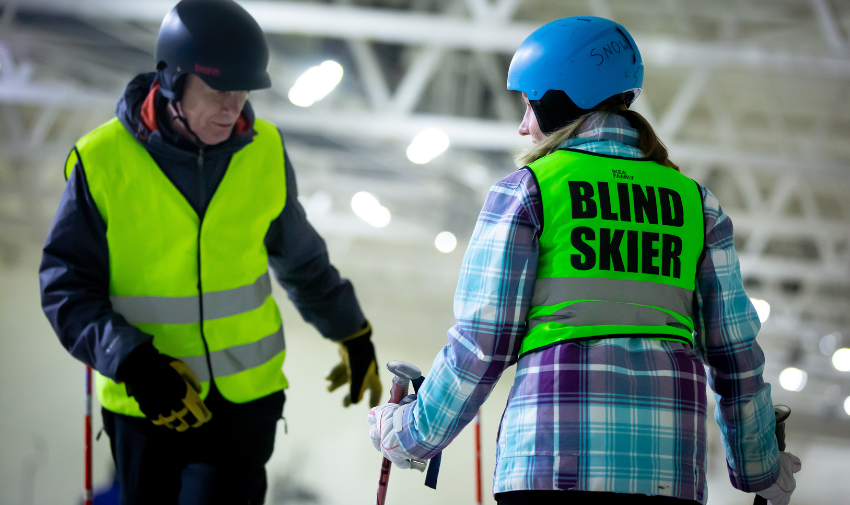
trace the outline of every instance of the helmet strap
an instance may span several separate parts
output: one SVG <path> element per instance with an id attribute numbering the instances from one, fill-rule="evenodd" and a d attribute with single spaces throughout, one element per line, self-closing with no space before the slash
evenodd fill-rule
<path id="1" fill-rule="evenodd" d="M 185 129 L 187 131 L 194 137 L 196 145 L 197 145 L 201 148 L 205 147 L 205 144 L 191 128 L 187 120 L 183 115 L 180 106 L 178 102 L 174 100 L 169 100 L 169 103 L 175 112 L 175 116 L 171 120 L 176 119 L 180 121 Z"/>

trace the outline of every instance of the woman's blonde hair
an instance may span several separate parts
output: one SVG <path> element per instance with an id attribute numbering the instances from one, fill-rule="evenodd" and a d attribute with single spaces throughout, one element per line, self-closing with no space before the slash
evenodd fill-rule
<path id="1" fill-rule="evenodd" d="M 557 150 L 568 139 L 576 136 L 577 132 L 588 119 L 594 117 L 593 121 L 601 123 L 611 114 L 616 114 L 621 116 L 629 122 L 638 132 L 639 136 L 637 148 L 643 152 L 645 158 L 679 171 L 679 167 L 668 158 L 668 152 L 662 141 L 658 138 L 653 129 L 646 119 L 638 113 L 628 109 L 628 106 L 622 103 L 622 98 L 618 95 L 605 101 L 590 112 L 579 117 L 572 122 L 548 135 L 545 139 L 520 154 L 515 160 L 517 166 L 525 166 Z"/>

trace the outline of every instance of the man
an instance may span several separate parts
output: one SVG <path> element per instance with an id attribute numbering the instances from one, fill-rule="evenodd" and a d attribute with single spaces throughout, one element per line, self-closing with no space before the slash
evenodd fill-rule
<path id="1" fill-rule="evenodd" d="M 357 402 L 371 388 L 370 404 L 376 405 L 380 391 L 370 325 L 362 314 L 351 284 L 330 264 L 324 242 L 307 221 L 298 200 L 295 178 L 280 135 L 272 124 L 255 118 L 247 97 L 250 90 L 270 87 L 267 45 L 258 23 L 232 0 L 183 0 L 165 17 L 157 40 L 157 72 L 137 76 L 128 86 L 113 119 L 81 139 L 71 152 L 64 171 L 68 182 L 45 246 L 40 273 L 43 310 L 70 354 L 97 370 L 97 389 L 125 503 L 263 503 L 266 487 L 265 464 L 271 456 L 277 420 L 281 417 L 287 380 L 282 372 L 285 349 L 280 313 L 271 295 L 269 265 L 304 318 L 325 337 L 339 343 L 343 362 L 329 374 L 329 391 L 349 383 L 344 405 Z"/>

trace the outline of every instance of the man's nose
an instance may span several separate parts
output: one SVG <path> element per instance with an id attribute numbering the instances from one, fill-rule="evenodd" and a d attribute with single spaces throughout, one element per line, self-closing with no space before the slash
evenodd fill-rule
<path id="1" fill-rule="evenodd" d="M 231 113 L 232 114 L 239 113 L 239 98 L 238 93 L 234 92 L 226 92 L 222 100 L 222 108 L 223 112 Z"/>

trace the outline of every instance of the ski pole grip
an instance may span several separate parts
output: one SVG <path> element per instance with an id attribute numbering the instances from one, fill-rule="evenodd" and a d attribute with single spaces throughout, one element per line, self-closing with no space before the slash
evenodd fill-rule
<path id="1" fill-rule="evenodd" d="M 387 364 L 387 369 L 393 374 L 390 403 L 398 404 L 407 394 L 410 382 L 421 377 L 421 371 L 413 365 L 402 361 L 392 361 Z M 386 458 L 383 457 L 376 502 L 377 505 L 384 505 L 386 498 L 386 494 L 391 466 L 391 462 Z M 416 467 L 412 461 L 412 469 Z"/>

